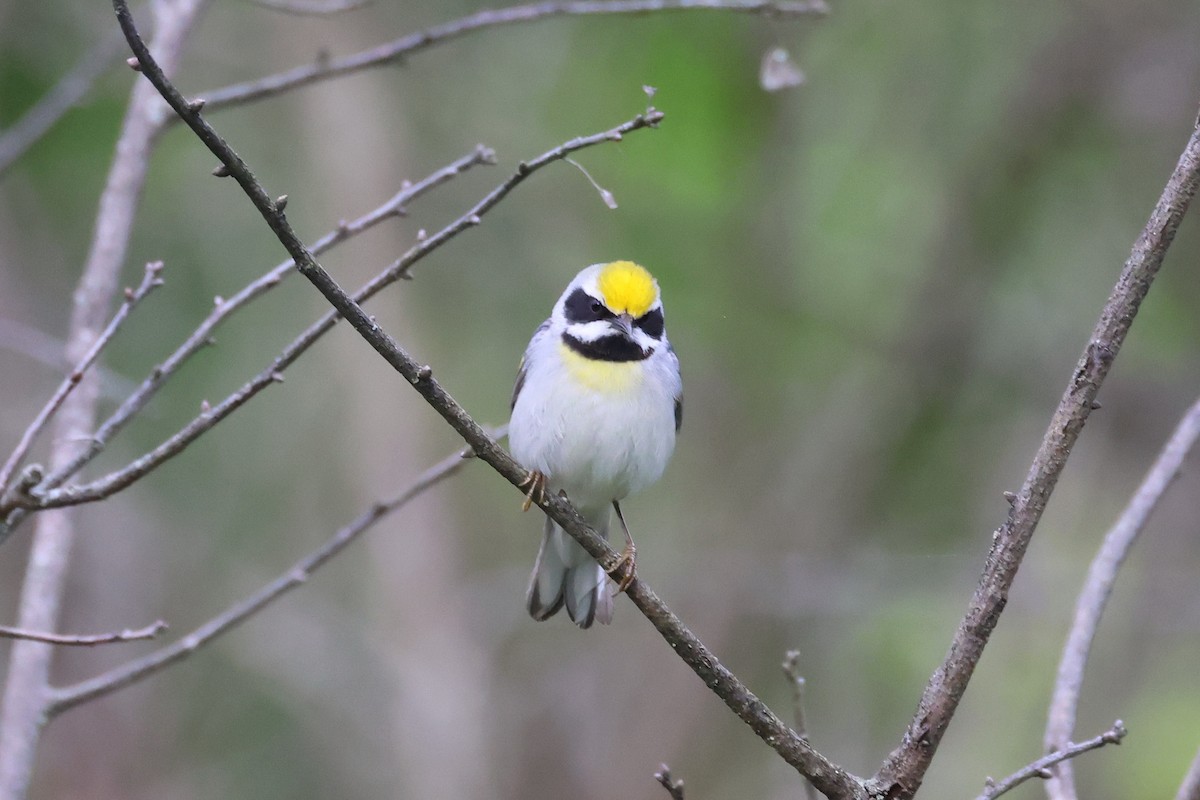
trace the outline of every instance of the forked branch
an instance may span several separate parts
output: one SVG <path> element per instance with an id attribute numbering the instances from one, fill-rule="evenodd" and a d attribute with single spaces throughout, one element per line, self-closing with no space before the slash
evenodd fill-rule
<path id="1" fill-rule="evenodd" d="M 268 195 L 244 162 L 201 116 L 201 104 L 189 103 L 159 69 L 137 31 L 125 0 L 112 0 L 118 19 L 143 73 L 234 177 L 295 261 L 299 270 L 335 308 L 427 401 L 457 431 L 483 461 L 487 462 L 515 487 L 522 485 L 527 471 L 514 461 L 433 378 L 432 370 L 412 358 L 362 310 L 361 306 L 341 289 L 296 236 L 279 202 Z M 817 788 L 833 798 L 865 798 L 864 785 L 824 757 L 798 736 L 719 661 L 677 618 L 643 581 L 634 579 L 626 593 L 680 656 L 731 709 L 790 764 L 809 777 Z M 594 557 L 619 580 L 629 565 L 621 565 L 614 550 L 590 528 L 565 499 L 550 495 L 538 505 L 575 538 Z M 627 123 L 629 130 L 656 126 L 663 114 L 652 109 Z M 464 227 L 478 223 L 477 217 L 465 220 Z"/>
<path id="2" fill-rule="evenodd" d="M 1187 456 L 1200 436 L 1200 400 L 1186 413 L 1117 521 L 1107 533 L 1100 549 L 1090 566 L 1085 584 L 1077 601 L 1074 619 L 1060 661 L 1043 743 L 1047 751 L 1059 750 L 1067 746 L 1074 732 L 1079 697 L 1093 639 L 1113 588 L 1119 569 L 1168 487 L 1174 482 Z M 1048 795 L 1054 800 L 1073 800 L 1076 795 L 1073 773 L 1069 761 L 1064 761 L 1054 769 L 1046 785 Z"/>
<path id="3" fill-rule="evenodd" d="M 254 593 L 206 622 L 184 637 L 149 654 L 95 677 L 70 686 L 51 690 L 51 699 L 46 711 L 49 718 L 83 703 L 106 695 L 144 679 L 171 665 L 188 657 L 305 582 L 314 573 L 382 518 L 402 508 L 415 498 L 458 472 L 471 456 L 470 449 L 455 453 L 428 469 L 404 489 L 390 499 L 376 503 L 277 578 Z M 503 427 L 495 433 L 503 435 Z"/>
<path id="4" fill-rule="evenodd" d="M 91 345 L 81 361 L 70 372 L 24 433 L 16 446 L 0 470 L 0 509 L 4 504 L 3 499 L 14 472 L 27 455 L 34 441 L 68 396 L 81 381 L 86 371 L 91 367 L 133 309 L 143 299 L 155 288 L 163 284 L 160 274 L 163 266 L 161 262 L 152 262 L 146 265 L 142 281 L 136 289 L 127 289 L 124 301 L 106 328 Z"/>
<path id="5" fill-rule="evenodd" d="M 27 511 L 54 508 L 101 500 L 126 487 L 172 457 L 269 384 L 292 362 L 286 354 L 299 355 L 335 322 L 333 314 L 311 327 L 263 372 L 216 407 L 200 415 L 149 454 L 84 486 L 61 486 L 64 481 L 94 459 L 188 359 L 213 342 L 213 334 L 225 320 L 293 274 L 294 264 L 289 258 L 227 299 L 217 297 L 213 310 L 168 358 L 153 368 L 147 378 L 89 438 L 86 445 L 68 463 L 33 482 L 21 492 L 0 500 L 0 521 L 8 514 L 7 522 L 0 522 L 1 545 Z M 414 183 L 405 182 L 399 191 L 383 204 L 353 221 L 342 223 L 315 243 L 312 252 L 325 252 L 390 218 L 405 216 L 409 202 L 476 165 L 496 162 L 492 149 L 479 145 L 475 150 Z"/>
<path id="6" fill-rule="evenodd" d="M 6 526 L 10 532 L 24 511 L 63 507 L 101 500 L 128 486 L 174 456 L 268 386 L 282 380 L 283 372 L 342 317 L 337 311 L 330 311 L 289 344 L 266 368 L 222 402 L 207 409 L 172 436 L 125 467 L 86 484 L 55 488 L 69 470 L 77 470 L 99 451 L 119 426 L 124 424 L 166 377 L 166 366 L 178 367 L 177 351 L 164 366 L 156 369 L 148 380 L 93 436 L 89 446 L 72 463 L 44 478 L 36 491 L 9 498 L 9 508 L 15 508 Z M 517 170 L 465 213 L 432 236 L 419 236 L 416 244 L 353 295 L 354 302 L 361 303 L 398 280 L 408 276 L 413 265 L 466 230 L 479 225 L 486 214 L 533 173 L 580 150 L 604 143 L 621 141 L 627 133 L 655 126 L 663 114 L 652 109 L 611 129 L 565 142 L 529 161 L 518 164 Z M 292 258 L 230 300 L 229 304 L 239 305 L 248 290 L 260 291 L 278 283 L 295 262 Z M 206 342 L 206 323 L 180 347 L 189 354 Z M 494 158 L 492 151 L 480 147 L 475 156 L 488 162 Z M 209 320 L 223 318 L 224 303 Z M 0 544 L 8 534 L 0 522 Z M 229 175 L 243 174 L 223 164 Z M 8 510 L 0 504 L 0 515 Z M 378 219 L 375 211 L 367 217 Z"/>
<path id="7" fill-rule="evenodd" d="M 1069 455 L 1094 405 L 1098 392 L 1157 273 L 1200 180 L 1200 130 L 1195 128 L 1150 218 L 1134 246 L 1062 396 L 1020 491 L 1014 496 L 1007 520 L 993 533 L 991 549 L 967 611 L 955 633 L 947 656 L 931 677 L 898 748 L 891 753 L 872 782 L 872 793 L 901 800 L 912 797 L 919 787 L 1005 605 L 1017 571 Z"/>
<path id="8" fill-rule="evenodd" d="M 1128 732 L 1121 720 L 1117 720 L 1110 729 L 1093 738 L 1081 743 L 1068 743 L 1061 749 L 1035 761 L 999 782 L 994 782 L 989 778 L 984 792 L 978 796 L 977 800 L 994 800 L 1032 778 L 1048 779 L 1051 775 L 1050 768 L 1065 762 L 1089 751 L 1111 744 L 1118 745 Z"/>
<path id="9" fill-rule="evenodd" d="M 1042 513 L 1112 363 L 1153 280 L 1195 190 L 1200 172 L 1200 140 L 1193 135 L 1149 223 L 1137 242 L 1074 373 L 1005 524 L 996 531 L 982 577 L 944 663 L 931 678 L 903 740 L 868 786 L 833 764 L 792 731 L 719 662 L 642 581 L 634 579 L 627 592 L 634 603 L 709 687 L 769 745 L 828 796 L 864 798 L 869 794 L 904 799 L 916 793 L 1007 600 L 1008 592 Z M 404 351 L 333 280 L 294 233 L 284 213 L 283 202 L 269 196 L 247 166 L 201 116 L 202 103 L 189 103 L 159 70 L 136 31 L 124 0 L 113 0 L 124 32 L 145 74 L 181 118 L 226 166 L 295 261 L 298 269 L 354 327 L 466 441 L 479 456 L 516 487 L 526 478 L 525 470 L 495 443 L 433 377 L 432 371 Z M 571 504 L 552 495 L 538 505 L 619 580 L 625 575 L 614 551 L 585 524 Z M 630 130 L 656 125 L 662 114 L 652 110 L 632 120 Z M 460 228 L 447 228 L 447 237 L 479 222 L 477 214 L 462 218 Z M 401 259 L 390 272 L 399 275 L 407 268 Z"/>

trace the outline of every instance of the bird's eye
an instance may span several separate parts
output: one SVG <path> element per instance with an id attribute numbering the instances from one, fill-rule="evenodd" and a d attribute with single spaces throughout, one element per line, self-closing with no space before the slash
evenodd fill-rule
<path id="1" fill-rule="evenodd" d="M 567 298 L 564 303 L 564 314 L 568 323 L 586 323 L 613 317 L 612 312 L 604 305 L 603 301 L 588 294 L 581 288 L 577 288 Z"/>

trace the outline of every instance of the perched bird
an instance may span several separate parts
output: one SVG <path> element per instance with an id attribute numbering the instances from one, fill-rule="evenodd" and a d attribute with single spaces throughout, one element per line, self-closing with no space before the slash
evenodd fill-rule
<path id="1" fill-rule="evenodd" d="M 596 531 L 607 538 L 611 510 L 615 510 L 627 539 L 622 559 L 632 562 L 635 550 L 618 501 L 658 480 L 671 457 L 682 418 L 682 386 L 677 358 L 665 334 L 663 308 L 657 283 L 645 268 L 625 260 L 586 267 L 567 286 L 548 319 L 537 328 L 523 356 L 513 394 L 509 438 L 512 456 L 529 470 L 530 498 L 545 491 L 563 492 Z M 570 535 L 548 518 L 527 594 L 527 608 L 534 620 L 546 620 L 565 605 L 569 618 L 582 628 L 612 621 L 613 605 L 604 570 Z"/>

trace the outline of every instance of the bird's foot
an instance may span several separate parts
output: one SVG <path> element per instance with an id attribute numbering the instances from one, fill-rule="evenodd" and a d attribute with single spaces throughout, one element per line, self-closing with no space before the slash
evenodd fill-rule
<path id="1" fill-rule="evenodd" d="M 623 565 L 628 565 L 623 576 L 617 583 L 617 594 L 624 593 L 637 577 L 636 564 L 636 547 L 633 542 L 629 541 L 610 569 L 606 570 L 607 574 L 616 581 L 614 573 L 618 572 Z"/>
<path id="2" fill-rule="evenodd" d="M 547 479 L 543 473 L 537 470 L 531 470 L 524 480 L 519 484 L 519 488 L 529 487 L 522 505 L 522 511 L 526 513 L 535 502 L 539 504 L 544 503 Z"/>

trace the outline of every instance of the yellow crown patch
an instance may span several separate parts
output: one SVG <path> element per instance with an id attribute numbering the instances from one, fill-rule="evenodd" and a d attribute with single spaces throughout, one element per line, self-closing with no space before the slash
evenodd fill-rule
<path id="1" fill-rule="evenodd" d="M 637 319 L 646 313 L 657 298 L 658 292 L 654 279 L 646 269 L 636 263 L 628 261 L 616 261 L 605 265 L 598 276 L 598 287 L 608 308 L 616 314 L 627 312 Z"/>

